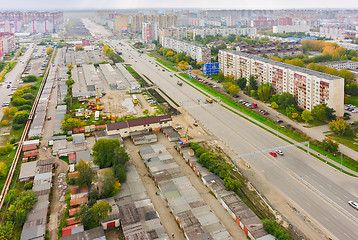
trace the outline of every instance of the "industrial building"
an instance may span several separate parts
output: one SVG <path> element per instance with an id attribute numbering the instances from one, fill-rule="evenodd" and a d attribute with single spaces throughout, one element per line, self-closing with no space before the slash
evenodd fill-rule
<path id="1" fill-rule="evenodd" d="M 193 59 L 198 62 L 208 63 L 211 62 L 211 50 L 209 47 L 195 43 L 183 40 L 176 39 L 171 37 L 163 37 L 162 39 L 162 43 L 163 47 L 172 49 L 173 50 L 177 52 L 183 52 L 185 53 Z"/>
<path id="2" fill-rule="evenodd" d="M 344 79 L 342 78 L 295 66 L 275 61 L 245 53 L 229 50 L 220 50 L 218 57 L 221 71 L 226 75 L 232 75 L 236 78 L 244 77 L 249 80 L 250 74 L 254 76 L 258 84 L 265 83 L 270 83 L 274 93 L 279 94 L 286 92 L 290 93 L 295 97 L 298 106 L 311 111 L 315 105 L 324 104 L 335 110 L 337 116 L 343 116 L 344 108 Z"/>

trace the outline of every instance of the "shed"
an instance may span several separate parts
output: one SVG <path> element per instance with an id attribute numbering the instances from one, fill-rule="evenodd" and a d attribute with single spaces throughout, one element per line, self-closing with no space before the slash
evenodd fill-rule
<path id="1" fill-rule="evenodd" d="M 23 182 L 31 180 L 33 180 L 36 172 L 36 168 L 37 162 L 36 161 L 32 162 L 22 163 L 19 176 L 19 182 Z"/>
<path id="2" fill-rule="evenodd" d="M 77 207 L 88 202 L 88 198 L 86 197 L 82 197 L 84 198 L 79 198 L 70 200 L 70 206 L 73 207 Z"/>
<path id="3" fill-rule="evenodd" d="M 102 226 L 104 230 L 111 229 L 109 228 L 119 227 L 120 225 L 120 214 L 118 206 L 115 201 L 113 197 L 111 197 L 104 200 L 111 205 L 112 209 L 107 218 L 102 220 L 101 223 Z"/>
<path id="4" fill-rule="evenodd" d="M 36 149 L 37 150 L 28 151 L 23 153 L 23 158 L 37 158 L 38 154 L 38 150 Z"/>
<path id="5" fill-rule="evenodd" d="M 81 151 L 76 153 L 76 164 L 79 163 L 79 162 L 81 159 L 88 163 L 89 162 L 93 162 L 93 158 L 90 153 L 89 151 L 85 150 L 86 151 Z"/>
<path id="6" fill-rule="evenodd" d="M 36 144 L 36 146 L 39 146 L 39 142 L 40 143 L 39 139 L 35 139 L 37 140 L 33 140 L 25 141 L 23 142 L 23 146 Z"/>
<path id="7" fill-rule="evenodd" d="M 77 133 L 79 134 L 72 134 L 73 139 L 72 142 L 74 144 L 82 144 L 86 142 L 85 137 L 86 136 L 82 133 Z"/>
<path id="8" fill-rule="evenodd" d="M 79 172 L 77 171 L 69 173 L 68 174 L 68 178 L 75 178 L 79 176 Z"/>
<path id="9" fill-rule="evenodd" d="M 80 208 L 79 207 L 75 208 L 69 209 L 69 215 L 70 217 L 74 215 L 76 212 L 80 210 Z"/>
<path id="10" fill-rule="evenodd" d="M 22 151 L 23 149 L 23 152 L 35 150 L 37 149 L 37 145 L 36 144 L 32 144 L 30 145 L 24 145 Z"/>
<path id="11" fill-rule="evenodd" d="M 72 164 L 76 163 L 76 153 L 71 153 L 69 154 L 68 155 L 68 159 L 70 164 Z"/>
<path id="12" fill-rule="evenodd" d="M 61 238 L 61 240 L 106 240 L 106 237 L 104 231 L 102 227 L 99 227 L 88 230 L 71 235 L 67 236 Z"/>
<path id="13" fill-rule="evenodd" d="M 79 233 L 84 231 L 84 229 L 83 225 L 79 224 L 74 224 L 76 225 L 73 225 L 66 227 L 62 229 L 62 236 L 68 236 L 70 235 Z"/>
<path id="14" fill-rule="evenodd" d="M 75 224 L 79 224 L 80 222 L 80 221 L 75 219 L 75 217 L 71 217 L 73 218 L 68 218 L 67 221 L 67 226 L 70 226 Z"/>

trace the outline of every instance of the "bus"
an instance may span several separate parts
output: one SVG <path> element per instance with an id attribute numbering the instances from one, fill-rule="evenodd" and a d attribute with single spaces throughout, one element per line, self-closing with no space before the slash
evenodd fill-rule
<path id="1" fill-rule="evenodd" d="M 133 103 L 136 104 L 138 103 L 138 99 L 137 99 L 136 95 L 132 95 Z"/>

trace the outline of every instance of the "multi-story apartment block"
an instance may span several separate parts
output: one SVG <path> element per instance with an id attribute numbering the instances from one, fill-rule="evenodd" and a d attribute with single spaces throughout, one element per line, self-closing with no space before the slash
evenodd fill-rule
<path id="1" fill-rule="evenodd" d="M 5 54 L 9 53 L 14 50 L 15 50 L 16 45 L 15 44 L 15 37 L 13 33 L 1 32 L 0 33 L 0 60 L 2 60 L 5 55 Z"/>
<path id="2" fill-rule="evenodd" d="M 162 39 L 162 43 L 163 47 L 169 48 L 177 52 L 184 52 L 188 55 L 193 59 L 198 62 L 200 61 L 204 63 L 209 63 L 211 60 L 211 50 L 209 47 L 191 42 L 177 39 L 170 37 L 163 37 Z"/>
<path id="3" fill-rule="evenodd" d="M 150 43 L 154 40 L 158 40 L 158 24 L 156 23 L 143 23 L 142 28 L 142 38 L 145 43 Z"/>
<path id="4" fill-rule="evenodd" d="M 165 28 L 159 29 L 159 41 L 161 45 L 162 43 L 162 37 L 166 36 L 171 37 L 178 39 L 182 39 L 186 37 L 187 37 L 187 28 L 185 27 L 173 27 L 171 28 Z"/>
<path id="5" fill-rule="evenodd" d="M 318 64 L 326 66 L 330 68 L 334 68 L 338 70 L 344 69 L 348 69 L 357 70 L 358 68 L 358 62 L 348 60 L 346 61 L 340 61 L 326 62 L 320 63 Z"/>
<path id="6" fill-rule="evenodd" d="M 157 23 L 159 28 L 163 28 L 176 27 L 178 24 L 178 19 L 176 15 L 133 15 L 135 16 L 131 16 L 130 20 L 131 24 L 131 31 L 134 32 L 141 33 L 142 29 L 142 26 L 143 22 L 152 22 Z"/>
<path id="7" fill-rule="evenodd" d="M 315 105 L 321 104 L 325 104 L 336 111 L 336 116 L 343 116 L 344 110 L 344 79 L 339 77 L 334 76 L 287 64 L 275 61 L 245 53 L 229 50 L 220 50 L 218 55 L 220 70 L 226 75 L 233 75 L 237 78 L 244 77 L 248 79 L 250 75 L 254 76 L 258 84 L 265 83 L 270 83 L 274 93 L 279 94 L 287 92 L 295 96 L 298 106 L 311 111 Z"/>
<path id="8" fill-rule="evenodd" d="M 195 39 L 196 36 L 199 35 L 203 38 L 204 38 L 208 35 L 214 35 L 212 36 L 221 35 L 222 37 L 226 37 L 231 34 L 236 35 L 252 35 L 256 34 L 256 28 L 203 28 L 199 29 L 194 29 L 193 32 L 193 38 Z"/>
<path id="9" fill-rule="evenodd" d="M 115 32 L 120 34 L 125 33 L 127 32 L 128 28 L 128 15 L 115 15 L 114 18 L 114 28 Z"/>

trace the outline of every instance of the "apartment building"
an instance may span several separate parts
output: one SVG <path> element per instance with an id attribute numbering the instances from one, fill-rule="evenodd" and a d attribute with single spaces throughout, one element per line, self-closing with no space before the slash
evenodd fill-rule
<path id="1" fill-rule="evenodd" d="M 169 48 L 177 52 L 184 52 L 197 62 L 201 61 L 204 63 L 209 63 L 211 60 L 211 50 L 209 47 L 195 43 L 187 41 L 177 39 L 170 37 L 163 37 L 162 39 L 162 43 L 163 47 Z"/>
<path id="2" fill-rule="evenodd" d="M 144 43 L 150 43 L 154 40 L 158 40 L 158 24 L 156 23 L 143 23 L 142 28 L 142 38 Z"/>
<path id="3" fill-rule="evenodd" d="M 345 69 L 350 69 L 357 70 L 358 68 L 358 62 L 347 60 L 345 61 L 339 61 L 327 62 L 319 63 L 319 65 L 323 65 L 328 67 L 330 68 L 334 68 L 338 70 Z"/>
<path id="4" fill-rule="evenodd" d="M 295 96 L 298 106 L 311 111 L 315 105 L 321 104 L 325 104 L 336 111 L 336 116 L 343 116 L 344 110 L 344 79 L 339 77 L 334 76 L 287 64 L 252 55 L 247 53 L 228 50 L 220 50 L 218 54 L 220 70 L 226 75 L 233 75 L 237 78 L 244 77 L 248 79 L 252 74 L 255 77 L 258 84 L 265 83 L 270 83 L 274 93 L 279 94 L 287 92 Z"/>
<path id="5" fill-rule="evenodd" d="M 130 17 L 131 27 L 131 32 L 141 33 L 142 29 L 142 24 L 146 22 L 152 22 L 157 23 L 159 28 L 165 28 L 174 27 L 178 26 L 178 19 L 176 15 L 135 15 Z"/>
<path id="6" fill-rule="evenodd" d="M 195 39 L 196 36 L 199 35 L 202 37 L 200 38 L 204 38 L 208 35 L 214 35 L 212 36 L 221 35 L 222 37 L 226 37 L 231 34 L 234 35 L 252 35 L 256 34 L 256 28 L 202 28 L 200 29 L 194 29 L 193 32 L 193 38 Z"/>
<path id="7" fill-rule="evenodd" d="M 127 32 L 128 28 L 128 22 L 129 16 L 127 15 L 115 15 L 114 18 L 114 28 L 115 32 L 120 34 L 125 33 Z"/>
<path id="8" fill-rule="evenodd" d="M 15 42 L 15 37 L 13 33 L 4 32 L 0 32 L 0 60 L 4 60 L 3 59 L 5 55 L 5 54 L 9 53 L 14 50 L 15 50 L 16 47 Z"/>
<path id="9" fill-rule="evenodd" d="M 165 28 L 159 29 L 158 33 L 159 37 L 159 41 L 161 45 L 162 43 L 162 38 L 165 36 L 172 37 L 178 39 L 182 39 L 186 37 L 187 37 L 187 28 L 185 27 L 172 27 L 170 28 Z"/>

